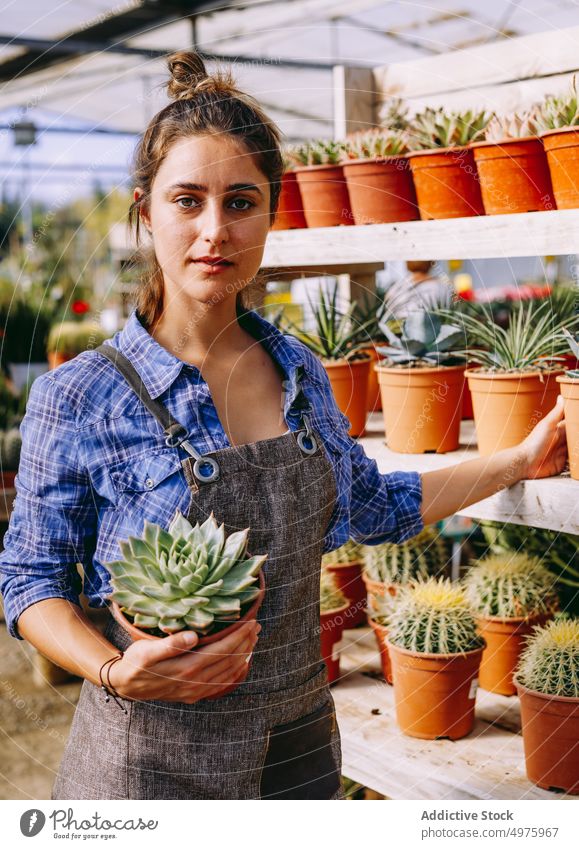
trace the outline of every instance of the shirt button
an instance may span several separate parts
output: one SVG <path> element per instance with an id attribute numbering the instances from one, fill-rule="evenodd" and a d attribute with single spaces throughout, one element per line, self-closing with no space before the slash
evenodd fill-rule
<path id="1" fill-rule="evenodd" d="M 154 481 L 152 478 L 148 477 L 145 481 L 145 484 L 146 488 L 151 489 L 154 485 Z"/>

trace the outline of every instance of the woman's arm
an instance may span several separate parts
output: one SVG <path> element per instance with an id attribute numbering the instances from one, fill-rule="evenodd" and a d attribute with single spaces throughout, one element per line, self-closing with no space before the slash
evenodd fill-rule
<path id="1" fill-rule="evenodd" d="M 426 525 L 447 517 L 466 507 L 513 485 L 523 479 L 538 478 L 559 474 L 564 468 L 567 454 L 563 415 L 563 401 L 560 395 L 556 406 L 544 419 L 539 422 L 523 442 L 512 448 L 503 450 L 493 455 L 463 462 L 453 466 L 422 474 L 422 499 L 421 514 Z"/>

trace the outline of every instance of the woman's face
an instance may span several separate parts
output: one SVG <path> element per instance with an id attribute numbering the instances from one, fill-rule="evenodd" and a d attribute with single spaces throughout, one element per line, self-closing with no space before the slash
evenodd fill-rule
<path id="1" fill-rule="evenodd" d="M 260 266 L 270 222 L 270 188 L 268 180 L 255 164 L 255 158 L 241 142 L 230 136 L 202 135 L 180 139 L 171 146 L 153 181 L 149 208 L 142 211 L 142 217 L 152 236 L 156 257 L 163 272 L 168 302 L 177 296 L 185 295 L 205 303 L 222 301 L 251 283 Z M 203 262 L 202 258 L 220 258 L 226 262 L 218 264 Z M 137 188 L 135 198 L 141 193 Z"/>

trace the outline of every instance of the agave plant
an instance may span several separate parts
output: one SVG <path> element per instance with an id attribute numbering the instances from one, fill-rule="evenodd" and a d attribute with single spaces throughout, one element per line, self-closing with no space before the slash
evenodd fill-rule
<path id="1" fill-rule="evenodd" d="M 551 95 L 546 98 L 539 110 L 538 120 L 540 131 L 546 131 L 579 125 L 579 102 L 576 83 L 576 76 L 573 76 L 572 82 L 568 93 L 560 96 Z"/>
<path id="2" fill-rule="evenodd" d="M 341 158 L 346 162 L 352 160 L 381 158 L 402 156 L 409 150 L 407 134 L 399 132 L 390 132 L 376 128 L 358 132 L 346 139 L 344 151 Z"/>
<path id="3" fill-rule="evenodd" d="M 396 97 L 391 97 L 382 106 L 379 117 L 381 127 L 389 131 L 404 131 L 408 129 L 409 125 L 409 121 L 408 116 L 409 108 L 402 98 Z"/>
<path id="4" fill-rule="evenodd" d="M 143 535 L 119 542 L 124 559 L 105 564 L 111 574 L 111 583 L 114 589 L 111 597 L 132 619 L 135 626 L 144 629 L 155 629 L 165 636 L 188 628 L 205 636 L 221 624 L 239 620 L 243 607 L 259 596 L 258 575 L 267 555 L 247 557 L 248 528 L 225 536 L 223 523 L 219 527 L 212 513 L 204 523 L 193 526 L 178 510 L 166 531 L 160 526 L 145 520 Z"/>
<path id="5" fill-rule="evenodd" d="M 452 654 L 465 653 L 483 646 L 484 642 L 477 632 L 477 625 L 471 608 L 462 587 L 455 585 L 448 579 L 432 578 L 401 588 L 390 616 L 388 639 L 395 645 L 413 652 L 436 654 Z"/>
<path id="6" fill-rule="evenodd" d="M 540 131 L 539 120 L 539 107 L 536 105 L 526 111 L 500 116 L 496 115 L 492 117 L 487 126 L 484 133 L 485 141 L 498 142 L 508 139 L 517 139 L 533 137 L 537 136 Z"/>
<path id="7" fill-rule="evenodd" d="M 320 583 L 320 612 L 325 613 L 344 607 L 348 603 L 346 598 L 338 586 L 335 577 L 326 569 L 322 569 Z"/>
<path id="8" fill-rule="evenodd" d="M 521 656 L 515 677 L 527 688 L 552 696 L 579 698 L 579 619 L 558 618 L 541 628 L 536 628 Z"/>
<path id="9" fill-rule="evenodd" d="M 363 546 L 351 539 L 335 550 L 327 553 L 322 558 L 322 564 L 325 566 L 339 565 L 362 561 L 363 557 L 362 550 Z"/>
<path id="10" fill-rule="evenodd" d="M 389 360 L 392 365 L 406 367 L 445 366 L 462 365 L 465 361 L 464 356 L 456 353 L 465 347 L 465 336 L 461 327 L 450 323 L 445 323 L 443 318 L 437 313 L 424 310 L 410 313 L 403 323 L 401 336 L 399 337 L 393 332 L 386 321 L 380 322 L 380 327 L 389 344 L 384 347 L 377 348 L 378 353 Z"/>
<path id="11" fill-rule="evenodd" d="M 541 614 L 550 614 L 558 608 L 558 599 L 554 587 L 555 578 L 543 564 L 539 558 L 521 552 L 496 554 L 481 560 L 475 561 L 464 580 L 466 595 L 473 608 L 483 617 L 516 618 L 527 618 Z"/>
<path id="12" fill-rule="evenodd" d="M 573 336 L 567 328 L 563 328 L 563 332 L 568 343 L 570 349 L 575 358 L 579 360 L 579 334 Z M 571 369 L 566 372 L 566 376 L 575 379 L 579 379 L 579 369 Z"/>
<path id="13" fill-rule="evenodd" d="M 412 120 L 409 128 L 410 148 L 414 150 L 444 148 L 456 146 L 464 146 L 482 138 L 491 117 L 485 110 L 478 112 L 471 110 L 462 112 L 456 111 L 448 112 L 443 108 L 434 109 L 428 106 L 424 111 L 415 116 Z"/>
<path id="14" fill-rule="evenodd" d="M 345 144 L 343 141 L 325 140 L 319 139 L 300 145 L 288 150 L 287 155 L 288 164 L 298 167 L 317 165 L 339 164 L 345 151 Z"/>
<path id="15" fill-rule="evenodd" d="M 437 574 L 445 567 L 447 560 L 446 547 L 440 535 L 434 528 L 425 527 L 420 533 L 403 543 L 399 544 L 389 542 L 374 546 L 366 546 L 364 556 L 364 572 L 370 580 L 389 585 L 402 585 Z"/>

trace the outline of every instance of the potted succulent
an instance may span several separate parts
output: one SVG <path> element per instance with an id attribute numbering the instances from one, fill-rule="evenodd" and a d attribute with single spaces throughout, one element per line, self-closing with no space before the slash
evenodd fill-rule
<path id="1" fill-rule="evenodd" d="M 357 300 L 353 318 L 358 327 L 364 328 L 360 335 L 360 341 L 363 346 L 361 350 L 366 352 L 371 358 L 368 377 L 368 412 L 378 412 L 382 410 L 382 404 L 380 388 L 376 371 L 372 366 L 379 360 L 378 347 L 386 342 L 383 332 L 380 327 L 381 321 L 390 321 L 390 326 L 396 323 L 390 319 L 391 309 L 386 295 L 375 293 L 365 293 L 361 298 Z"/>
<path id="2" fill-rule="evenodd" d="M 480 181 L 482 197 L 486 214 L 505 214 L 554 209 L 555 205 L 547 160 L 542 140 L 537 136 L 540 131 L 538 122 L 539 114 L 536 106 L 526 112 L 492 118 L 485 129 L 483 141 L 474 142 L 472 146 Z"/>
<path id="3" fill-rule="evenodd" d="M 484 211 L 473 152 L 469 145 L 481 137 L 491 117 L 484 111 L 446 112 L 444 108 L 434 109 L 428 107 L 411 121 L 409 132 L 409 144 L 411 149 L 408 155 L 413 175 L 421 219 L 435 219 L 483 215 Z"/>
<path id="4" fill-rule="evenodd" d="M 577 742 L 579 738 L 579 620 L 559 618 L 536 630 L 523 653 L 515 677 L 521 708 L 522 730 L 528 779 L 546 789 L 562 790 L 570 794 L 579 795 L 579 759 L 577 755 Z"/>
<path id="5" fill-rule="evenodd" d="M 111 575 L 112 592 L 110 598 L 111 613 L 133 639 L 156 639 L 187 629 L 197 631 L 200 645 L 212 643 L 239 627 L 242 622 L 255 618 L 264 596 L 265 584 L 262 567 L 267 555 L 248 556 L 247 551 L 248 528 L 225 536 L 223 523 L 219 527 L 212 513 L 204 523 L 193 525 L 177 510 L 167 530 L 145 519 L 143 535 L 118 543 L 124 559 L 105 563 Z"/>
<path id="6" fill-rule="evenodd" d="M 349 434 L 356 437 L 364 434 L 367 412 L 368 375 L 371 359 L 367 352 L 363 350 L 367 343 L 361 340 L 366 326 L 357 324 L 355 317 L 356 311 L 356 302 L 351 302 L 346 311 L 342 313 L 337 307 L 337 296 L 338 288 L 336 283 L 330 293 L 321 292 L 319 301 L 315 304 L 308 295 L 309 305 L 314 317 L 317 332 L 311 333 L 296 325 L 288 319 L 289 327 L 296 331 L 296 336 L 318 355 L 328 375 L 338 407 L 349 419 L 351 424 Z"/>
<path id="7" fill-rule="evenodd" d="M 81 322 L 67 321 L 53 326 L 50 330 L 47 342 L 47 349 L 49 368 L 54 369 L 63 363 L 72 359 L 79 354 L 89 349 L 97 347 L 107 338 L 107 334 L 99 324 L 91 322 Z"/>
<path id="8" fill-rule="evenodd" d="M 307 227 L 327 227 L 339 225 L 354 225 L 348 192 L 341 163 L 341 159 L 344 148 L 343 142 L 327 140 L 317 140 L 294 148 L 289 157 L 294 166 L 300 191 Z"/>
<path id="9" fill-rule="evenodd" d="M 478 671 L 485 640 L 478 633 L 475 619 L 462 588 L 445 579 L 430 579 L 402 588 L 391 613 L 387 641 L 392 666 L 397 720 L 402 731 L 410 736 L 426 739 L 449 738 L 455 740 L 468 735 L 473 727 Z"/>
<path id="10" fill-rule="evenodd" d="M 376 128 L 357 132 L 347 138 L 342 156 L 343 172 L 346 180 L 354 222 L 358 225 L 416 220 L 419 215 L 410 165 L 405 155 L 408 151 L 408 136 L 403 132 Z"/>
<path id="11" fill-rule="evenodd" d="M 579 369 L 571 369 L 556 378 L 560 386 L 561 393 L 564 399 L 565 413 L 565 424 L 571 477 L 575 480 L 579 480 Z M 579 360 L 579 335 L 574 336 L 565 328 L 564 333 L 574 357 Z"/>
<path id="12" fill-rule="evenodd" d="M 479 452 L 485 455 L 519 444 L 555 404 L 558 393 L 557 375 L 561 373 L 560 358 L 566 347 L 561 320 L 553 312 L 549 298 L 542 301 L 515 302 L 509 324 L 506 329 L 494 323 L 490 315 L 483 310 L 480 315 L 454 314 L 454 318 L 464 328 L 470 347 L 463 353 L 478 367 L 467 369 L 466 375 L 473 400 L 474 416 Z"/>
<path id="13" fill-rule="evenodd" d="M 348 600 L 339 588 L 334 575 L 322 567 L 320 585 L 320 645 L 321 655 L 326 665 L 328 672 L 328 680 L 331 684 L 339 678 L 339 667 L 340 661 L 338 644 L 340 643 L 345 625 L 345 614 L 349 605 Z"/>
<path id="14" fill-rule="evenodd" d="M 391 614 L 395 603 L 395 597 L 387 593 L 383 595 L 373 595 L 369 596 L 370 605 L 372 610 L 372 615 L 367 619 L 374 633 L 379 653 L 383 676 L 388 684 L 393 683 L 391 662 L 386 640 L 387 638 Z"/>
<path id="15" fill-rule="evenodd" d="M 280 196 L 274 223 L 271 230 L 283 230 L 307 227 L 300 191 L 295 170 L 295 162 L 290 147 L 282 151 L 282 156 L 284 163 L 284 173 L 282 178 Z"/>
<path id="16" fill-rule="evenodd" d="M 474 563 L 464 580 L 466 596 L 477 617 L 479 630 L 486 643 L 481 662 L 479 682 L 482 689 L 505 695 L 513 695 L 517 692 L 513 677 L 524 644 L 536 625 L 542 625 L 552 618 L 558 606 L 558 599 L 554 589 L 555 578 L 538 558 L 532 557 L 523 552 L 513 553 L 495 554 Z"/>
<path id="17" fill-rule="evenodd" d="M 566 95 L 547 97 L 541 106 L 539 116 L 539 124 L 542 131 L 542 138 L 547 157 L 557 209 L 579 208 L 579 175 L 577 165 L 579 154 L 579 104 L 575 76 L 573 78 L 570 90 Z"/>
<path id="18" fill-rule="evenodd" d="M 361 545 L 350 539 L 344 545 L 332 552 L 325 554 L 322 559 L 322 564 L 328 572 L 334 576 L 337 586 L 349 602 L 349 606 L 344 615 L 349 627 L 355 627 L 366 622 L 366 590 L 362 576 L 363 554 Z"/>
<path id="19" fill-rule="evenodd" d="M 410 313 L 404 321 L 400 338 L 383 320 L 381 327 L 388 341 L 387 347 L 378 347 L 378 353 L 387 359 L 375 364 L 382 395 L 382 405 L 387 445 L 394 451 L 405 453 L 446 452 L 458 449 L 466 361 L 463 356 L 454 352 L 464 347 L 464 334 L 460 327 L 446 322 L 436 313 L 424 310 Z"/>

